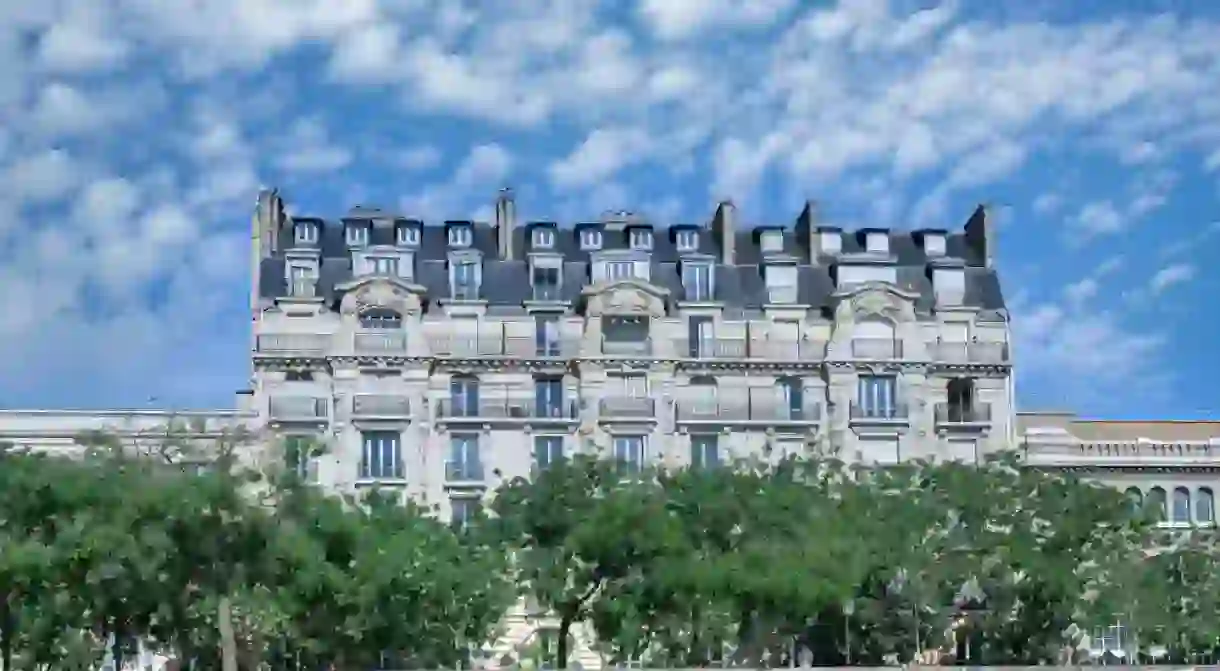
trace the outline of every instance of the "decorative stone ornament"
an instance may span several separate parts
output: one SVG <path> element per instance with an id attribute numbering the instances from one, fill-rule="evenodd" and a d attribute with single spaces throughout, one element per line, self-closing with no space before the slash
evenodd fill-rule
<path id="1" fill-rule="evenodd" d="M 605 283 L 598 283 L 584 290 L 583 296 L 587 304 L 587 315 L 592 316 L 614 315 L 631 316 L 665 317 L 666 311 L 666 299 L 669 291 L 646 282 L 631 279 Z"/>
<path id="2" fill-rule="evenodd" d="M 393 310 L 404 315 L 418 313 L 422 308 L 422 297 L 426 290 L 421 286 L 382 277 L 361 280 L 336 287 L 344 292 L 340 307 L 341 314 L 348 316 L 356 315 L 370 308 L 380 308 Z"/>

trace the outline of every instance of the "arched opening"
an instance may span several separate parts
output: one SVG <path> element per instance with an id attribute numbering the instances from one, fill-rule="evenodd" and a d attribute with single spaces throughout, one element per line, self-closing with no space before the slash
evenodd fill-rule
<path id="1" fill-rule="evenodd" d="M 857 322 L 854 328 L 852 345 L 853 349 L 853 356 L 869 359 L 892 359 L 901 358 L 901 344 L 897 336 L 895 325 L 888 320 L 877 318 L 867 318 Z"/>
<path id="2" fill-rule="evenodd" d="M 1202 524 L 1213 524 L 1215 521 L 1215 511 L 1214 494 L 1211 488 L 1205 487 L 1201 487 L 1196 491 L 1195 506 L 1195 522 Z"/>
<path id="3" fill-rule="evenodd" d="M 1137 487 L 1132 486 L 1125 489 L 1125 494 L 1134 510 L 1141 510 L 1144 503 L 1144 499 L 1142 491 Z"/>
<path id="4" fill-rule="evenodd" d="M 359 319 L 361 328 L 380 330 L 398 329 L 402 328 L 403 322 L 403 318 L 401 314 L 396 311 L 386 308 L 370 308 L 360 312 Z"/>
<path id="5" fill-rule="evenodd" d="M 1153 507 L 1153 512 L 1157 521 L 1165 521 L 1167 518 L 1167 499 L 1165 490 L 1158 486 L 1150 489 L 1146 498 L 1148 506 Z"/>
<path id="6" fill-rule="evenodd" d="M 947 394 L 947 401 L 944 407 L 945 421 L 956 423 L 972 422 L 976 421 L 975 404 L 975 391 L 974 380 L 969 378 L 953 378 L 948 381 L 946 390 Z"/>
<path id="7" fill-rule="evenodd" d="M 1191 495 L 1189 490 L 1184 487 L 1176 487 L 1173 492 L 1172 519 L 1173 523 L 1189 523 L 1191 520 Z"/>

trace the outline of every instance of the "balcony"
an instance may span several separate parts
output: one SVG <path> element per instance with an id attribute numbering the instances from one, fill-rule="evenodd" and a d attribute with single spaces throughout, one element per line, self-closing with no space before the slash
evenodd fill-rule
<path id="1" fill-rule="evenodd" d="M 394 420 L 410 419 L 410 406 L 408 397 L 400 395 L 378 394 L 355 394 L 352 400 L 352 413 L 353 419 L 362 419 L 375 420 L 379 419 Z"/>
<path id="2" fill-rule="evenodd" d="M 936 427 L 941 428 L 975 429 L 989 426 L 992 421 L 991 403 L 983 403 L 964 404 L 960 403 L 937 403 L 934 408 L 934 416 Z"/>
<path id="3" fill-rule="evenodd" d="M 285 356 L 324 356 L 329 348 L 331 337 L 326 334 L 261 334 L 256 337 L 256 346 L 259 354 Z"/>
<path id="4" fill-rule="evenodd" d="M 643 420 L 652 421 L 656 419 L 655 399 L 613 395 L 602 399 L 599 403 L 599 414 L 602 419 L 637 420 Z"/>
<path id="5" fill-rule="evenodd" d="M 270 418 L 275 421 L 286 422 L 318 422 L 325 421 L 329 414 L 330 399 L 318 397 L 292 396 L 272 396 L 269 404 Z"/>
<path id="6" fill-rule="evenodd" d="M 510 335 L 502 325 L 497 324 L 493 325 L 488 324 L 477 333 L 463 334 L 447 334 L 437 335 L 429 338 L 429 344 L 433 356 L 462 358 L 497 357 L 528 358 L 573 358 L 579 350 L 579 343 L 562 339 L 541 340 L 535 332 L 528 335 Z"/>
<path id="7" fill-rule="evenodd" d="M 674 340 L 674 351 L 677 355 L 702 359 L 755 359 L 773 361 L 819 361 L 823 359 L 826 351 L 826 343 L 819 341 L 797 340 L 778 340 L 755 338 L 738 338 L 712 337 L 699 339 L 681 338 Z"/>
<path id="8" fill-rule="evenodd" d="M 442 399 L 438 406 L 438 421 L 457 423 L 518 422 L 522 423 L 545 422 L 576 422 L 580 417 L 578 403 L 572 399 L 551 403 L 540 403 L 534 398 L 493 397 L 495 398 L 481 398 L 473 402 L 453 399 Z"/>
<path id="9" fill-rule="evenodd" d="M 555 285 L 539 285 L 535 284 L 532 289 L 532 300 L 539 302 L 555 302 L 563 300 L 562 293 L 560 287 Z"/>
<path id="10" fill-rule="evenodd" d="M 397 331 L 388 332 L 368 332 L 356 333 L 354 339 L 354 350 L 357 355 L 387 356 L 401 356 L 407 353 L 407 338 L 405 332 Z"/>
<path id="11" fill-rule="evenodd" d="M 746 394 L 744 399 L 713 398 L 677 401 L 675 415 L 676 422 L 681 425 L 752 425 L 762 428 L 778 425 L 813 425 L 821 422 L 821 405 L 811 400 L 806 400 L 797 406 L 768 390 L 766 394 Z"/>
<path id="12" fill-rule="evenodd" d="M 850 405 L 849 412 L 849 418 L 852 423 L 861 424 L 877 423 L 882 424 L 904 424 L 909 423 L 909 411 L 905 403 L 899 402 L 887 404 L 862 404 L 854 400 Z"/>
<path id="13" fill-rule="evenodd" d="M 903 352 L 902 341 L 885 338 L 857 338 L 852 340 L 852 357 L 859 359 L 888 360 L 897 360 L 903 358 Z"/>
<path id="14" fill-rule="evenodd" d="M 602 343 L 602 354 L 606 356 L 651 356 L 652 349 L 650 340 L 629 340 L 609 339 L 603 338 Z"/>
<path id="15" fill-rule="evenodd" d="M 934 342 L 931 347 L 934 359 L 939 362 L 954 364 L 1002 364 L 1009 362 L 1008 343 L 984 342 Z"/>
<path id="16" fill-rule="evenodd" d="M 445 465 L 445 477 L 447 482 L 454 483 L 482 483 L 485 479 L 485 471 L 482 462 L 476 459 L 448 460 Z"/>

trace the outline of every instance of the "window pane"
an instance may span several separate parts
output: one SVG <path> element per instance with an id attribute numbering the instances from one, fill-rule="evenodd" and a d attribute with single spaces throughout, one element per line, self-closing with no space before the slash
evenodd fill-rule
<path id="1" fill-rule="evenodd" d="M 1195 521 L 1201 523 L 1211 523 L 1215 521 L 1214 496 L 1211 489 L 1205 487 L 1199 489 L 1196 494 L 1195 504 L 1196 508 L 1195 515 Z"/>
<path id="2" fill-rule="evenodd" d="M 1174 490 L 1173 499 L 1172 522 L 1184 523 L 1190 521 L 1190 494 L 1188 489 L 1179 487 Z"/>

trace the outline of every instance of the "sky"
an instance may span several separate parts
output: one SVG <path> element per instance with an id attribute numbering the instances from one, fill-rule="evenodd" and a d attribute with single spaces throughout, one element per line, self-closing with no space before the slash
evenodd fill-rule
<path id="1" fill-rule="evenodd" d="M 792 223 L 806 198 L 817 201 L 823 222 L 845 226 L 960 227 L 978 203 L 991 203 L 999 222 L 998 265 L 1012 315 L 1019 409 L 1066 409 L 1095 417 L 1200 418 L 1217 415 L 1216 303 L 1220 241 L 1220 3 L 1203 0 L 1054 0 L 923 2 L 912 0 L 537 0 L 526 2 L 391 0 L 47 0 L 0 5 L 0 408 L 229 407 L 249 379 L 249 221 L 259 187 L 276 186 L 295 213 L 336 217 L 358 203 L 431 219 L 488 217 L 498 189 L 513 186 L 521 219 L 581 220 L 610 209 L 640 212 L 653 221 L 707 222 L 718 200 L 732 198 L 746 223 Z"/>

